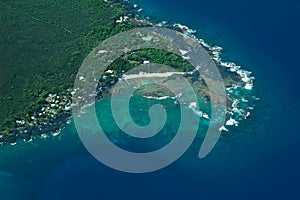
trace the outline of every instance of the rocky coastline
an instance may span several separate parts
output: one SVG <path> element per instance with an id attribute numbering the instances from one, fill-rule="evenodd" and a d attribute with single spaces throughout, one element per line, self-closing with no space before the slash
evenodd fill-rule
<path id="1" fill-rule="evenodd" d="M 168 24 L 167 22 L 153 23 L 147 19 L 143 19 L 139 14 L 141 10 L 138 5 L 134 4 L 134 5 L 126 1 L 116 1 L 125 5 L 127 10 L 126 14 L 115 21 L 116 24 L 126 22 L 131 23 L 138 27 L 150 26 L 171 28 L 171 29 L 179 31 L 192 37 L 196 38 L 202 46 L 208 50 L 216 64 L 221 67 L 224 74 L 232 78 L 226 79 L 228 83 L 226 89 L 228 93 L 229 111 L 228 109 L 229 117 L 225 125 L 227 126 L 238 126 L 238 121 L 234 119 L 234 115 L 240 115 L 240 118 L 246 118 L 251 114 L 248 110 L 240 108 L 239 107 L 240 100 L 235 98 L 235 96 L 230 94 L 242 88 L 243 90 L 250 91 L 252 90 L 254 77 L 251 76 L 251 72 L 241 69 L 241 67 L 233 63 L 222 61 L 221 56 L 222 48 L 217 46 L 212 46 L 208 44 L 202 39 L 197 39 L 195 33 L 195 31 L 186 26 L 179 24 Z M 41 105 L 39 110 L 31 113 L 30 120 L 21 119 L 16 119 L 16 127 L 10 131 L 8 135 L 0 135 L 0 144 L 6 144 L 15 145 L 19 139 L 29 142 L 35 137 L 41 137 L 56 136 L 60 133 L 61 129 L 65 127 L 72 115 L 72 105 L 71 100 L 73 91 L 69 89 L 61 93 L 55 94 L 50 93 L 45 96 L 45 100 Z M 101 100 L 118 79 L 118 77 L 115 77 L 112 82 L 100 86 L 95 100 Z M 206 93 L 205 98 L 207 102 L 211 101 Z M 229 131 L 225 126 L 220 130 Z M 112 76 L 114 73 L 107 73 L 107 76 Z M 251 101 L 245 97 L 244 101 Z"/>

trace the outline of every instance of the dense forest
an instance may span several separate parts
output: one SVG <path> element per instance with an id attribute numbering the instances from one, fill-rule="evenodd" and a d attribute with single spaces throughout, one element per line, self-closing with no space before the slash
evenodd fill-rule
<path id="1" fill-rule="evenodd" d="M 77 71 L 83 60 L 94 47 L 107 38 L 120 32 L 125 31 L 140 25 L 132 20 L 128 20 L 120 23 L 115 23 L 121 16 L 130 15 L 133 19 L 134 14 L 129 13 L 130 9 L 127 4 L 113 2 L 102 0 L 90 0 L 84 1 L 76 0 L 71 3 L 67 1 L 57 0 L 42 0 L 16 1 L 12 2 L 0 0 L 0 20 L 1 24 L 0 51 L 0 107 L 2 108 L 0 114 L 0 137 L 13 135 L 12 129 L 16 127 L 16 120 L 23 120 L 32 125 L 33 118 L 33 114 L 46 104 L 50 94 L 59 94 L 63 93 L 72 87 Z M 187 71 L 191 69 L 191 65 L 180 57 L 163 51 L 149 49 L 139 51 L 131 54 L 126 58 L 121 58 L 112 63 L 111 69 L 113 69 L 117 72 L 124 70 L 126 71 L 140 64 L 145 60 L 157 63 L 165 64 L 173 67 L 179 71 Z M 111 81 L 110 77 L 103 82 L 105 83 Z"/>

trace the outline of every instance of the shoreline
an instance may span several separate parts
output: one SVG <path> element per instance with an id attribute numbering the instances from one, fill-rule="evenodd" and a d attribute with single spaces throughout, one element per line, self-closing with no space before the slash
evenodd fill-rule
<path id="1" fill-rule="evenodd" d="M 60 94 L 48 94 L 49 103 L 47 108 L 42 107 L 42 111 L 33 116 L 32 121 L 38 121 L 41 116 L 49 107 L 54 109 L 48 109 L 50 114 L 46 118 L 50 121 L 42 124 L 35 124 L 24 122 L 24 119 L 17 120 L 17 126 L 11 131 L 9 136 L 0 135 L 0 144 L 5 144 L 16 145 L 19 139 L 22 139 L 28 142 L 32 141 L 33 136 L 43 137 L 44 136 L 56 136 L 60 134 L 60 130 L 66 126 L 72 116 L 70 110 L 72 106 L 71 104 L 70 97 L 74 91 L 70 89 Z M 179 24 L 169 24 L 165 21 L 158 23 L 154 23 L 138 15 L 142 11 L 137 4 L 133 4 L 127 1 L 118 0 L 114 0 L 113 3 L 120 3 L 126 7 L 126 14 L 115 21 L 116 24 L 128 21 L 138 26 L 152 26 L 170 28 L 182 32 L 182 33 L 194 38 L 210 53 L 215 63 L 223 67 L 229 72 L 234 73 L 239 76 L 242 82 L 237 84 L 233 84 L 230 88 L 226 88 L 229 94 L 242 88 L 251 92 L 254 86 L 253 82 L 255 78 L 250 76 L 251 72 L 241 69 L 241 66 L 236 65 L 235 63 L 222 61 L 222 47 L 215 46 L 207 44 L 203 39 L 200 39 L 195 36 L 196 31 L 193 30 L 186 26 Z M 229 121 L 226 122 L 222 130 L 226 130 L 225 125 L 230 126 L 234 125 L 238 127 L 238 121 L 232 118 L 236 115 L 240 117 L 244 116 L 245 120 L 250 114 L 250 112 L 238 107 L 240 100 L 234 98 L 228 95 L 228 99 L 232 101 L 232 110 L 228 110 L 230 117 Z M 53 102 L 52 97 L 56 97 L 61 96 L 60 98 L 67 100 L 61 105 L 60 109 L 54 111 L 61 102 L 57 100 Z M 103 87 L 109 90 L 110 86 L 104 85 Z M 102 96 L 100 95 L 96 100 L 100 100 Z"/>

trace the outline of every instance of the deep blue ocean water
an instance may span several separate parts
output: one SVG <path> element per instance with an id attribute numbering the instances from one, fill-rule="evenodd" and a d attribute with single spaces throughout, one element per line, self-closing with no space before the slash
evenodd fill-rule
<path id="1" fill-rule="evenodd" d="M 180 159 L 169 167 L 156 172 L 145 174 L 128 174 L 116 171 L 101 164 L 90 155 L 80 143 L 73 126 L 68 126 L 60 136 L 46 140 L 38 139 L 29 144 L 20 144 L 16 152 L 16 146 L 8 146 L 0 150 L 0 199 L 12 199 L 127 199 L 246 199 L 299 199 L 300 177 L 299 171 L 300 167 L 299 151 L 300 134 L 299 127 L 299 84 L 297 80 L 299 69 L 298 52 L 300 30 L 299 26 L 300 14 L 300 3 L 295 0 L 276 1 L 243 1 L 231 0 L 227 1 L 213 0 L 208 1 L 196 0 L 185 1 L 169 0 L 160 1 L 156 0 L 134 0 L 144 9 L 144 13 L 155 19 L 185 24 L 194 29 L 208 41 L 214 44 L 224 47 L 224 56 L 226 60 L 233 61 L 254 73 L 256 80 L 255 84 L 259 87 L 261 102 L 257 109 L 261 116 L 257 118 L 258 130 L 255 136 L 236 131 L 237 136 L 219 142 L 209 156 L 202 160 L 198 159 L 194 150 L 200 147 L 200 142 L 196 141 L 188 152 Z"/>

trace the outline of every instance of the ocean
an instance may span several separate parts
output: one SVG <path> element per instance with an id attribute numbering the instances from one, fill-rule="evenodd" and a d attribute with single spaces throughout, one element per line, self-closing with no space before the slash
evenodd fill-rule
<path id="1" fill-rule="evenodd" d="M 299 105 L 298 60 L 298 50 L 300 30 L 299 23 L 299 14 L 300 4 L 297 0 L 273 1 L 243 1 L 231 0 L 227 1 L 213 0 L 209 1 L 195 0 L 184 1 L 172 0 L 161 1 L 155 0 L 134 0 L 143 10 L 141 14 L 150 16 L 151 20 L 158 21 L 166 20 L 172 23 L 184 24 L 197 31 L 197 34 L 208 42 L 224 47 L 223 58 L 241 65 L 246 69 L 253 72 L 256 79 L 255 86 L 259 88 L 257 96 L 261 99 L 256 109 L 256 119 L 257 131 L 253 134 L 249 134 L 245 131 L 234 131 L 232 136 L 218 142 L 213 151 L 205 159 L 198 159 L 197 152 L 202 141 L 196 140 L 188 151 L 177 161 L 168 167 L 158 171 L 144 174 L 130 174 L 117 171 L 107 167 L 96 160 L 90 155 L 80 142 L 73 124 L 68 125 L 59 136 L 43 139 L 36 139 L 30 143 L 23 143 L 16 146 L 5 146 L 0 148 L 0 198 L 4 200 L 17 199 L 35 199 L 39 200 L 60 199 L 203 199 L 299 199 L 300 177 L 299 143 L 300 139 L 298 124 L 300 109 Z M 100 107 L 107 102 L 101 102 Z"/>

